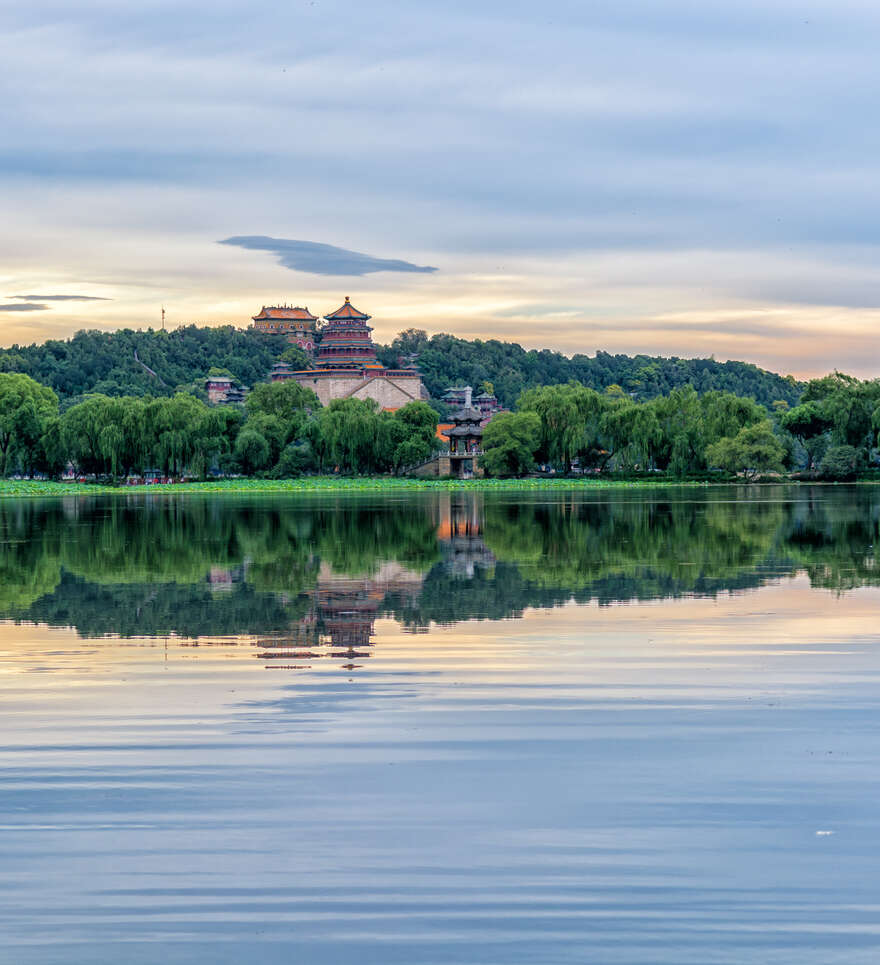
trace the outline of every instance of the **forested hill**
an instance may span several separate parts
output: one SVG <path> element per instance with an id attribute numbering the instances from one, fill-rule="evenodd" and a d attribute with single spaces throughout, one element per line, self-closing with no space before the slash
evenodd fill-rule
<path id="1" fill-rule="evenodd" d="M 410 330 L 399 335 L 388 349 L 379 352 L 384 364 L 397 364 L 398 355 L 414 359 L 432 396 L 437 397 L 450 385 L 480 386 L 483 381 L 491 382 L 502 405 L 511 406 L 523 389 L 575 380 L 600 391 L 615 383 L 640 400 L 654 398 L 682 385 L 691 384 L 700 393 L 712 390 L 724 390 L 740 396 L 750 397 L 767 406 L 780 399 L 795 406 L 804 387 L 791 377 L 783 377 L 742 361 L 718 362 L 713 359 L 686 359 L 644 356 L 611 355 L 600 351 L 594 357 L 578 354 L 571 357 L 550 350 L 528 351 L 517 344 L 492 340 L 466 340 L 443 334 L 428 337 L 425 332 Z"/>
<path id="2" fill-rule="evenodd" d="M 123 329 L 114 332 L 80 331 L 69 340 L 51 340 L 41 344 L 0 349 L 0 371 L 21 372 L 52 388 L 62 401 L 95 392 L 112 396 L 131 395 L 168 395 L 205 377 L 212 367 L 229 369 L 243 384 L 250 386 L 265 379 L 272 365 L 288 345 L 283 335 L 267 335 L 231 327 L 199 327 L 192 325 L 169 331 Z"/>
<path id="3" fill-rule="evenodd" d="M 517 344 L 492 340 L 466 340 L 443 334 L 428 337 L 424 332 L 408 331 L 398 336 L 390 346 L 377 346 L 381 361 L 395 367 L 401 358 L 418 364 L 431 395 L 437 399 L 451 385 L 492 383 L 502 404 L 512 406 L 523 389 L 575 380 L 599 391 L 615 383 L 639 399 L 649 399 L 690 383 L 699 391 L 724 390 L 770 405 L 778 399 L 796 405 L 803 387 L 798 383 L 743 362 L 616 355 L 600 352 L 594 357 L 579 354 L 570 358 L 551 350 L 528 351 Z M 225 368 L 249 387 L 265 379 L 272 365 L 288 346 L 284 338 L 231 327 L 185 327 L 170 331 L 121 330 L 109 333 L 82 331 L 67 340 L 52 340 L 41 344 L 0 349 L 0 371 L 21 372 L 54 389 L 63 402 L 95 391 L 109 395 L 168 395 L 205 377 L 211 368 Z"/>

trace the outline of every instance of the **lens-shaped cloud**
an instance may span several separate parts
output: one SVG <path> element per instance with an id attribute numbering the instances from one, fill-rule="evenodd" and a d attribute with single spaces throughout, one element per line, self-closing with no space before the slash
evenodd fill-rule
<path id="1" fill-rule="evenodd" d="M 272 252 L 283 266 L 295 271 L 314 274 L 338 276 L 362 276 L 370 273 L 381 272 L 431 273 L 438 269 L 428 266 L 420 266 L 404 260 L 379 258 L 362 253 L 327 244 L 300 240 L 273 238 L 266 236 L 235 236 L 221 240 L 217 243 L 249 249 Z"/>

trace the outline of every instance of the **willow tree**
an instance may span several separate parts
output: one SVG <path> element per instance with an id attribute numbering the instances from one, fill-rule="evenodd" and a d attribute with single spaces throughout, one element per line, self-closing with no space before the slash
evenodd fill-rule
<path id="1" fill-rule="evenodd" d="M 20 373 L 2 373 L 0 377 L 0 472 L 5 473 L 12 471 L 14 460 L 29 470 L 38 460 L 41 438 L 49 422 L 58 413 L 58 398 L 51 389 Z"/>

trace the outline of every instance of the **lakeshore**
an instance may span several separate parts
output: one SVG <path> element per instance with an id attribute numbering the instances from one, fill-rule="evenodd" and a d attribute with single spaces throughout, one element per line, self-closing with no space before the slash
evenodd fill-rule
<path id="1" fill-rule="evenodd" d="M 579 477 L 436 479 L 420 479 L 405 477 L 351 477 L 335 476 L 311 476 L 285 480 L 267 479 L 238 479 L 162 484 L 135 485 L 63 482 L 44 480 L 0 480 L 0 498 L 8 498 L 111 494 L 115 495 L 249 494 L 318 493 L 465 491 L 495 492 L 545 490 L 576 490 L 696 488 L 740 486 L 763 486 L 782 485 L 805 486 L 880 485 L 880 478 L 843 481 L 804 480 L 789 478 L 778 478 L 750 480 L 726 477 L 717 480 L 689 479 L 662 476 L 655 479 L 619 479 L 593 476 Z"/>

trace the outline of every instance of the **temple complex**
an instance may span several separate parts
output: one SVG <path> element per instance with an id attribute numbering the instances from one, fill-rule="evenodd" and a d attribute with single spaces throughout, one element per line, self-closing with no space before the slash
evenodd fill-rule
<path id="1" fill-rule="evenodd" d="M 373 399 L 384 409 L 397 409 L 410 402 L 427 398 L 419 373 L 415 368 L 388 369 L 378 361 L 371 336 L 370 316 L 358 310 L 346 296 L 343 306 L 324 317 L 314 368 L 306 370 L 294 370 L 282 364 L 276 365 L 269 377 L 274 381 L 295 380 L 301 385 L 314 391 L 323 405 L 339 398 Z"/>
<path id="2" fill-rule="evenodd" d="M 268 334 L 285 334 L 288 341 L 310 354 L 314 352 L 316 341 L 316 324 L 319 318 L 311 314 L 307 308 L 284 306 L 263 307 L 258 315 L 253 316 L 254 328 L 258 331 Z"/>

